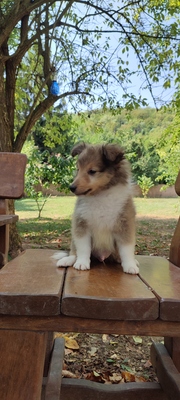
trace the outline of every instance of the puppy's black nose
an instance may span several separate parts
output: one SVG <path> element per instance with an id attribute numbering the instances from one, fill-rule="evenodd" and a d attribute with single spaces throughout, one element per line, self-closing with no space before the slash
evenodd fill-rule
<path id="1" fill-rule="evenodd" d="M 74 193 L 76 190 L 76 186 L 74 185 L 70 185 L 70 187 L 69 187 L 72 192 Z"/>

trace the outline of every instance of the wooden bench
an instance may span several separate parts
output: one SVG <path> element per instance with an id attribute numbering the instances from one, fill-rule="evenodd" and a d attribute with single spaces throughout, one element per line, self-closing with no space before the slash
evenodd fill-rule
<path id="1" fill-rule="evenodd" d="M 10 262 L 6 262 L 8 250 L 8 225 L 18 217 L 7 215 L 7 198 L 18 198 L 23 195 L 24 187 L 24 171 L 27 158 L 22 154 L 0 153 L 0 251 L 6 264 L 0 271 L 0 400 L 7 400 L 80 400 L 132 400 L 155 400 L 180 399 L 180 257 L 180 219 L 175 230 L 170 249 L 170 262 L 163 257 L 137 256 L 140 264 L 140 273 L 137 277 L 123 273 L 120 266 L 116 264 L 106 265 L 99 263 L 92 264 L 90 271 L 78 271 L 72 268 L 64 269 L 58 269 L 52 257 L 54 250 L 46 249 L 28 249 Z M 63 363 L 64 345 L 63 340 L 58 338 L 53 340 L 54 331 L 65 332 L 106 333 L 149 336 L 165 336 L 164 344 L 153 344 L 151 348 L 151 359 L 160 383 L 127 383 L 116 385 L 105 385 L 84 380 L 62 378 L 61 372 Z M 176 182 L 176 191 L 180 196 L 180 173 Z"/>

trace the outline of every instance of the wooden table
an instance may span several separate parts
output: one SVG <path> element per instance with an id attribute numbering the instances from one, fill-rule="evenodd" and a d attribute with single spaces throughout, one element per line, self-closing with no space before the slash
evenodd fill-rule
<path id="1" fill-rule="evenodd" d="M 55 262 L 52 257 L 54 250 L 33 249 L 26 251 L 21 255 L 8 263 L 0 272 L 0 352 L 1 356 L 0 375 L 3 383 L 0 387 L 0 399 L 37 400 L 43 398 L 47 400 L 59 399 L 61 389 L 62 400 L 91 398 L 113 399 L 164 399 L 171 398 L 171 390 L 175 399 L 180 398 L 179 373 L 180 301 L 180 284 L 179 269 L 163 257 L 137 256 L 140 263 L 140 272 L 139 276 L 125 274 L 118 264 L 105 265 L 101 263 L 93 264 L 89 271 L 78 271 L 72 268 L 56 268 Z M 133 335 L 158 336 L 166 336 L 165 343 L 169 353 L 163 345 L 159 347 L 154 345 L 151 351 L 154 365 L 161 380 L 162 389 L 158 383 L 144 383 L 113 385 L 108 386 L 92 382 L 64 379 L 60 385 L 60 367 L 48 366 L 53 343 L 49 340 L 51 333 L 56 331 L 65 332 L 110 333 Z M 52 360 L 57 359 L 55 365 L 62 364 L 62 345 L 57 342 L 54 348 Z M 49 371 L 49 377 L 46 381 L 46 395 L 41 392 L 43 378 L 44 362 L 45 369 Z M 167 362 L 172 364 L 173 368 L 167 369 Z M 52 387 L 56 389 L 52 398 Z M 174 337 L 173 346 L 170 337 Z"/>

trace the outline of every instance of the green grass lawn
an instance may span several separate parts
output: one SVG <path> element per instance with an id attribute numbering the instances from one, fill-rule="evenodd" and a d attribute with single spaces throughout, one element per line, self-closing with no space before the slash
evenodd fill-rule
<path id="1" fill-rule="evenodd" d="M 60 197 L 52 197 L 48 199 L 42 212 L 42 217 L 38 219 L 38 211 L 35 201 L 31 199 L 23 199 L 15 201 L 16 212 L 19 216 L 18 228 L 23 241 L 24 247 L 47 247 L 59 249 L 68 249 L 70 244 L 70 237 L 71 217 L 76 199 L 75 196 L 64 196 Z M 135 198 L 135 202 L 137 213 L 137 233 L 136 250 L 137 254 L 151 254 L 168 256 L 170 241 L 179 215 L 180 205 L 179 198 L 169 199 L 165 199 L 149 198 L 145 199 L 141 198 Z"/>
<path id="2" fill-rule="evenodd" d="M 138 217 L 142 217 L 167 218 L 177 218 L 180 212 L 180 203 L 179 198 L 170 198 L 166 199 L 162 198 L 161 199 L 157 198 L 134 198 L 137 214 Z M 76 199 L 76 196 L 61 196 L 57 197 L 50 197 L 47 201 L 43 209 L 42 214 L 42 218 L 62 219 L 71 217 Z M 32 199 L 24 198 L 26 199 L 17 200 L 15 204 L 17 214 L 19 215 L 20 219 L 37 218 L 38 214 L 37 207 L 35 201 Z"/>

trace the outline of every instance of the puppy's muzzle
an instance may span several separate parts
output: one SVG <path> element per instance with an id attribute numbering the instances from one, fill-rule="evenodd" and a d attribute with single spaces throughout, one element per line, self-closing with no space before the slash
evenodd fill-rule
<path id="1" fill-rule="evenodd" d="M 76 186 L 72 184 L 72 185 L 69 186 L 70 190 L 74 193 L 75 193 L 77 187 Z"/>

